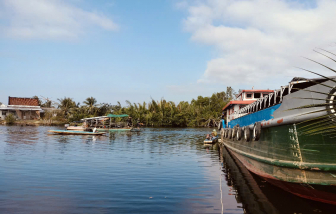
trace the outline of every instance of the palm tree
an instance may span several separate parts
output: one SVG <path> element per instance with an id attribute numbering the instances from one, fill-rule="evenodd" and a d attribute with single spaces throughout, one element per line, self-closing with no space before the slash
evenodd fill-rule
<path id="1" fill-rule="evenodd" d="M 97 103 L 97 100 L 96 99 L 92 97 L 88 97 L 83 103 L 84 103 L 86 108 L 87 108 L 88 113 L 92 115 L 96 112 L 97 108 L 95 107 L 99 106 L 95 103 Z"/>
<path id="2" fill-rule="evenodd" d="M 34 96 L 31 98 L 38 99 L 38 103 L 40 107 L 42 103 L 41 102 L 41 101 L 38 96 L 34 95 L 36 96 Z"/>
<path id="3" fill-rule="evenodd" d="M 58 108 L 60 108 L 63 112 L 65 117 L 69 116 L 69 113 L 71 109 L 76 107 L 76 102 L 71 98 L 64 97 L 63 99 L 59 99 L 57 100 L 61 103 L 58 104 Z"/>

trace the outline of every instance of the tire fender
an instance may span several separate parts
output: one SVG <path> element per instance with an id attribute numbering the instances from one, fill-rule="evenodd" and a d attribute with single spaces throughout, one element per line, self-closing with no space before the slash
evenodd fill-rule
<path id="1" fill-rule="evenodd" d="M 245 126 L 247 127 L 244 127 L 244 138 L 246 142 L 250 141 L 251 137 L 250 134 L 250 130 L 249 126 Z"/>
<path id="2" fill-rule="evenodd" d="M 235 140 L 236 134 L 236 128 L 235 126 L 232 130 L 231 136 L 232 140 Z"/>
<path id="3" fill-rule="evenodd" d="M 258 141 L 260 139 L 261 131 L 261 124 L 260 122 L 256 122 L 254 125 L 253 132 L 253 139 L 254 141 Z"/>
<path id="4" fill-rule="evenodd" d="M 236 137 L 237 141 L 241 140 L 242 134 L 242 128 L 241 127 L 237 127 L 236 130 L 237 130 L 236 133 Z"/>

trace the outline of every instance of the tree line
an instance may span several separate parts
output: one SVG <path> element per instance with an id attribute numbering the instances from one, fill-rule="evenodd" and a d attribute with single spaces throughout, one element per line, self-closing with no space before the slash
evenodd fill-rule
<path id="1" fill-rule="evenodd" d="M 110 113 L 113 114 L 127 114 L 132 117 L 133 123 L 135 123 L 138 119 L 146 126 L 161 126 L 184 127 L 214 126 L 220 120 L 222 109 L 236 95 L 234 91 L 231 87 L 227 87 L 227 91 L 218 92 L 209 97 L 198 96 L 197 99 L 192 99 L 191 102 L 182 101 L 177 104 L 172 101 L 168 101 L 162 98 L 162 99 L 156 102 L 153 98 L 150 102 L 134 103 L 126 100 L 126 106 L 122 106 L 120 102 L 115 105 L 104 103 L 98 104 L 96 99 L 93 97 L 89 97 L 82 103 L 77 103 L 71 98 L 67 97 L 61 98 L 54 102 L 48 99 L 43 102 L 40 101 L 40 107 L 58 108 L 58 112 L 54 113 L 46 112 L 44 116 L 46 120 L 61 120 L 68 122 L 80 121 L 80 119 L 89 117 L 104 116 Z M 121 120 L 119 117 L 117 120 Z"/>

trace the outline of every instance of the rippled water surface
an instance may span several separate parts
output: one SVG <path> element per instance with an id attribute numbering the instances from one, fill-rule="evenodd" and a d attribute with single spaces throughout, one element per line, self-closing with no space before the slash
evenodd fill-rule
<path id="1" fill-rule="evenodd" d="M 268 184 L 240 167 L 224 148 L 204 148 L 203 141 L 205 134 L 211 132 L 211 129 L 189 129 L 147 128 L 141 133 L 120 132 L 101 137 L 48 135 L 47 130 L 60 128 L 54 127 L 34 127 L 0 126 L 0 213 L 231 213 L 235 214 L 246 213 L 335 213 L 335 207 L 313 202 L 293 196 Z"/>

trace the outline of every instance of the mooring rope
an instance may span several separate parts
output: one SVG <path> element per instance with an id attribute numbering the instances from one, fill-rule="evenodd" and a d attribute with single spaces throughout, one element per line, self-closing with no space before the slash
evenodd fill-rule
<path id="1" fill-rule="evenodd" d="M 222 190 L 222 186 L 221 182 L 222 178 L 222 172 L 221 174 L 222 170 L 222 167 L 220 163 L 220 174 L 219 172 L 220 176 L 220 186 L 221 200 L 222 210 L 222 214 L 224 213 L 223 204 L 223 197 L 222 194 L 223 196 Z M 220 155 L 222 155 L 221 152 Z"/>

